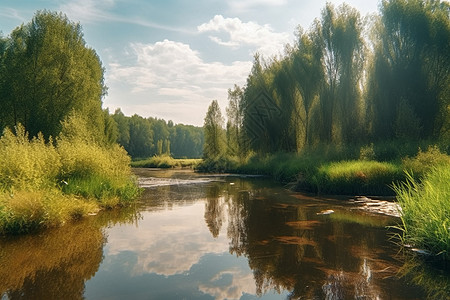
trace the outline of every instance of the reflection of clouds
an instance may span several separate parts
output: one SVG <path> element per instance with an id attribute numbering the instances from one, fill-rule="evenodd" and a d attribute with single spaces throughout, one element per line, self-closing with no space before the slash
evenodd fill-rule
<path id="1" fill-rule="evenodd" d="M 214 299 L 240 299 L 243 294 L 247 293 L 252 295 L 256 294 L 256 289 L 254 279 L 252 273 L 237 267 L 234 267 L 227 270 L 223 270 L 217 274 L 207 282 L 203 283 L 199 285 L 199 290 L 214 297 Z"/>
<path id="2" fill-rule="evenodd" d="M 143 212 L 143 219 L 138 224 L 138 229 L 128 224 L 108 229 L 108 246 L 106 250 L 110 256 L 118 254 L 123 251 L 133 251 L 137 257 L 137 262 L 133 269 L 133 275 L 137 276 L 146 273 L 155 273 L 167 276 L 187 272 L 205 253 L 222 253 L 228 251 L 228 241 L 225 232 L 221 232 L 217 238 L 212 237 L 204 221 L 204 205 L 201 200 L 190 206 L 176 207 L 171 210 L 154 212 Z"/>

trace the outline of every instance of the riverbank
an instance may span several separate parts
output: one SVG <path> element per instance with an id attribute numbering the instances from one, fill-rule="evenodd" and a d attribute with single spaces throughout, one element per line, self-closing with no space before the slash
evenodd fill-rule
<path id="1" fill-rule="evenodd" d="M 450 164 L 450 156 L 441 152 L 437 146 L 429 146 L 425 152 L 420 149 L 412 156 L 405 155 L 405 157 L 393 156 L 386 160 L 376 159 L 373 150 L 361 149 L 359 155 L 342 152 L 311 151 L 300 154 L 280 153 L 269 155 L 254 155 L 243 161 L 233 157 L 222 156 L 215 159 L 206 159 L 196 166 L 196 170 L 200 172 L 211 172 L 265 175 L 290 186 L 293 190 L 323 194 L 392 196 L 396 194 L 391 184 L 395 183 L 406 182 L 407 178 L 406 171 L 418 181 L 436 165 Z"/>
<path id="2" fill-rule="evenodd" d="M 130 203 L 141 191 L 132 175 L 130 165 L 130 159 L 124 149 L 116 145 L 99 145 L 92 137 L 73 135 L 61 135 L 54 144 L 52 141 L 47 142 L 40 136 L 30 139 L 22 126 L 18 126 L 14 132 L 6 130 L 0 140 L 0 234 L 8 235 L 13 234 L 22 234 L 40 230 L 44 228 L 56 227 L 72 220 L 78 219 L 88 215 L 95 214 L 100 210 Z"/>

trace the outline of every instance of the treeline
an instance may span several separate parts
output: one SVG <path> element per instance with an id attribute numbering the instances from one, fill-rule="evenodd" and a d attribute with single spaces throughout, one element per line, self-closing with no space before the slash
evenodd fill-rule
<path id="1" fill-rule="evenodd" d="M 389 0 L 381 2 L 379 15 L 363 18 L 357 10 L 345 4 L 338 7 L 328 3 L 308 30 L 298 29 L 295 45 L 287 45 L 284 55 L 265 59 L 256 54 L 252 69 L 244 87 L 237 86 L 229 90 L 226 131 L 218 130 L 226 126 L 216 101 L 212 102 L 205 119 L 205 158 L 212 158 L 225 154 L 241 158 L 250 153 L 300 152 L 304 149 L 314 149 L 325 145 L 344 146 L 397 141 L 399 146 L 405 141 L 425 141 L 440 142 L 448 152 L 450 130 L 450 3 L 442 1 L 407 0 Z"/>
<path id="2" fill-rule="evenodd" d="M 204 140 L 203 128 L 191 125 L 175 124 L 170 119 L 167 123 L 165 120 L 150 117 L 144 118 L 136 114 L 130 117 L 124 115 L 118 108 L 112 116 L 117 125 L 117 142 L 124 147 L 132 158 L 147 158 L 152 156 L 165 154 L 177 158 L 200 158 L 202 155 Z"/>

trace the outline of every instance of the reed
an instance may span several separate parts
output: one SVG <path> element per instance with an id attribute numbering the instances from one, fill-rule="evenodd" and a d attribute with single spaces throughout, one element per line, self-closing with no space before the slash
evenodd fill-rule
<path id="1" fill-rule="evenodd" d="M 420 182 L 409 175 L 407 181 L 403 183 L 394 185 L 394 189 L 397 195 L 397 199 L 402 209 L 401 219 L 402 223 L 398 228 L 401 230 L 400 239 L 403 244 L 426 250 L 435 255 L 449 261 L 450 255 L 450 164 L 445 164 L 441 165 L 435 165 L 430 172 L 426 174 Z"/>

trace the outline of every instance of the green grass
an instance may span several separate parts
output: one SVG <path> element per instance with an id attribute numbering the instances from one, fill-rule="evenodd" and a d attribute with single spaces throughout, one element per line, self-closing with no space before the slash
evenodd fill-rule
<path id="1" fill-rule="evenodd" d="M 430 172 L 426 174 L 420 182 L 410 176 L 408 177 L 408 181 L 394 186 L 397 195 L 397 199 L 402 209 L 402 213 L 401 217 L 402 223 L 399 227 L 402 232 L 400 237 L 403 244 L 407 244 L 417 248 L 424 249 L 446 260 L 450 260 L 450 164 L 442 164 L 444 165 L 434 166 Z"/>
<path id="2" fill-rule="evenodd" d="M 92 139 L 77 135 L 78 131 L 71 135 L 62 135 L 57 138 L 55 143 L 51 140 L 46 143 L 41 135 L 30 140 L 23 126 L 17 126 L 14 132 L 6 129 L 0 140 L 0 234 L 21 234 L 60 225 L 106 208 L 127 204 L 133 200 L 141 192 L 132 176 L 130 165 L 130 159 L 125 150 L 117 145 L 100 145 Z M 68 120 L 64 126 L 70 126 L 74 122 L 79 122 L 77 126 L 84 126 L 80 120 Z"/>
<path id="3" fill-rule="evenodd" d="M 131 163 L 131 167 L 154 168 L 193 168 L 197 166 L 203 159 L 175 159 L 168 155 L 161 155 L 159 156 L 155 156 L 150 158 L 133 161 Z"/>
<path id="4" fill-rule="evenodd" d="M 356 160 L 346 161 L 327 163 L 319 167 L 316 177 L 317 188 L 320 193 L 346 194 L 357 195 L 363 194 L 370 195 L 385 195 L 394 194 L 390 186 L 394 182 L 400 181 L 404 179 L 404 174 L 401 165 L 385 162 Z"/>

